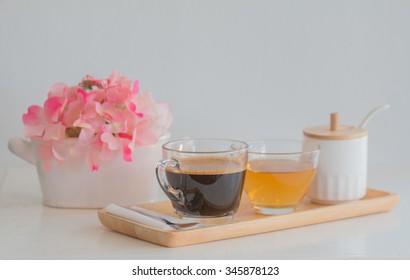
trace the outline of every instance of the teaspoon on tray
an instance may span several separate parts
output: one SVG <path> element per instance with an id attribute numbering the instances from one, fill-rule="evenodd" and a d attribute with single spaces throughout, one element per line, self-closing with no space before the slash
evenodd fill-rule
<path id="1" fill-rule="evenodd" d="M 157 212 L 141 208 L 136 206 L 129 208 L 123 207 L 115 204 L 111 204 L 105 207 L 105 211 L 111 214 L 149 226 L 155 228 L 162 230 L 172 230 L 176 229 L 181 230 L 191 229 L 200 226 L 199 223 L 192 220 L 182 220 Z"/>

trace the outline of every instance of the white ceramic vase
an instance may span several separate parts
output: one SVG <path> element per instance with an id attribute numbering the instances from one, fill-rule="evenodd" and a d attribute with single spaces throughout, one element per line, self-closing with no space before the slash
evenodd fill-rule
<path id="1" fill-rule="evenodd" d="M 9 140 L 9 148 L 14 154 L 36 166 L 43 196 L 43 204 L 51 207 L 74 208 L 101 208 L 111 203 L 127 206 L 135 205 L 147 202 L 165 200 L 166 198 L 159 186 L 155 174 L 155 168 L 156 164 L 162 157 L 161 146 L 169 139 L 169 135 L 163 136 L 155 145 L 141 146 L 137 146 L 134 151 L 133 156 L 133 162 L 124 162 L 122 158 L 122 154 L 118 153 L 112 160 L 101 163 L 98 171 L 91 171 L 81 159 L 75 158 L 68 159 L 62 164 L 53 164 L 50 171 L 44 171 L 37 156 L 37 145 L 31 141 L 20 138 L 14 138 Z"/>

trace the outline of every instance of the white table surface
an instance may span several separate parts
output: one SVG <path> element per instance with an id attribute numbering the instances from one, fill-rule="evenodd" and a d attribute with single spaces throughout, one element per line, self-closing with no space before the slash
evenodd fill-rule
<path id="1" fill-rule="evenodd" d="M 117 233 L 103 227 L 97 218 L 97 210 L 51 208 L 42 205 L 42 195 L 34 166 L 22 165 L 20 166 L 2 166 L 0 172 L 0 259 L 208 259 L 410 259 L 410 206 L 410 168 L 382 168 L 369 170 L 369 187 L 399 193 L 400 199 L 398 206 L 389 212 L 344 220 L 232 239 L 176 248 L 166 248 Z"/>

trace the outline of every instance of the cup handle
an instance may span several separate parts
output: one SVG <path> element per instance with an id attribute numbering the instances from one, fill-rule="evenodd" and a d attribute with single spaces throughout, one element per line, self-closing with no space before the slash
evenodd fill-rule
<path id="1" fill-rule="evenodd" d="M 159 184 L 161 188 L 170 200 L 174 201 L 183 206 L 185 205 L 185 199 L 184 195 L 182 191 L 178 189 L 175 189 L 168 181 L 166 177 L 165 170 L 168 167 L 175 168 L 179 169 L 179 163 L 177 160 L 173 159 L 165 159 L 167 160 L 162 160 L 157 163 L 156 168 L 156 176 Z"/>

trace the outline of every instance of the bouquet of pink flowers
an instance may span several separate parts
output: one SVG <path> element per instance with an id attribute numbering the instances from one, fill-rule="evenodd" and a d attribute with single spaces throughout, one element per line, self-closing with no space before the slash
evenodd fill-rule
<path id="1" fill-rule="evenodd" d="M 100 161 L 108 161 L 118 152 L 122 152 L 123 159 L 128 162 L 132 161 L 132 153 L 135 145 L 148 145 L 156 143 L 160 137 L 166 133 L 171 125 L 172 119 L 168 105 L 154 100 L 149 92 L 139 93 L 139 81 L 132 82 L 125 77 L 114 72 L 108 79 L 96 79 L 91 76 L 86 76 L 79 85 L 69 87 L 62 83 L 54 84 L 49 91 L 47 99 L 42 107 L 35 105 L 29 107 L 27 113 L 23 115 L 25 135 L 38 143 L 38 155 L 45 170 L 50 169 L 52 160 L 62 163 L 70 156 L 83 157 L 87 165 L 92 170 L 98 170 Z"/>

